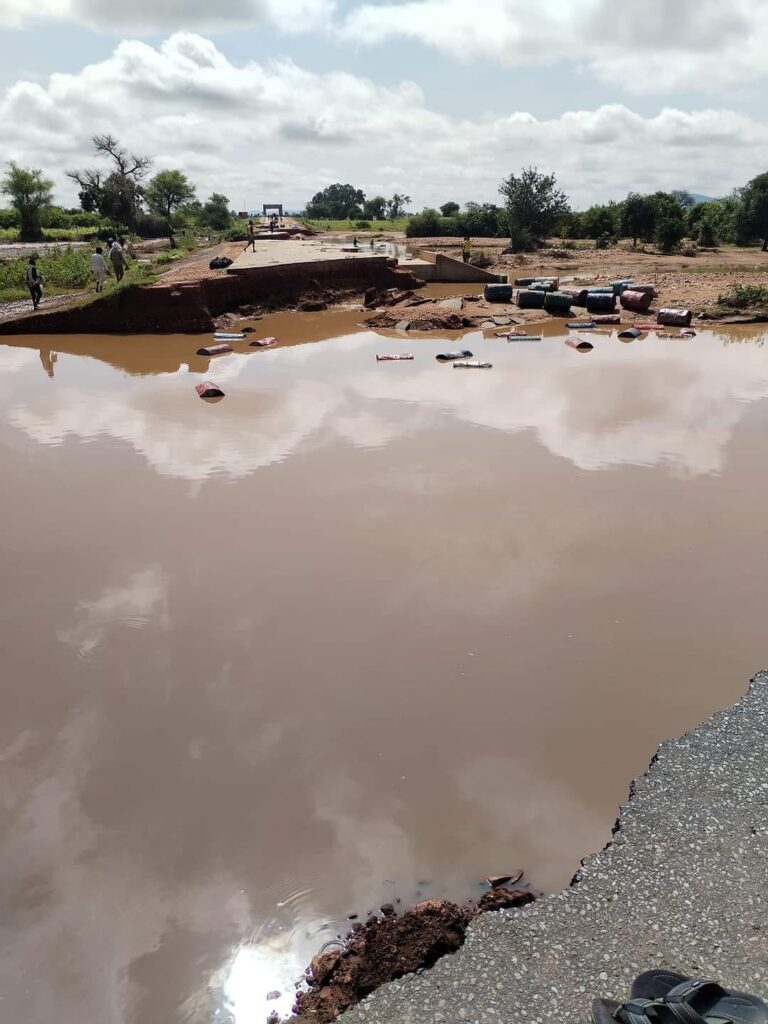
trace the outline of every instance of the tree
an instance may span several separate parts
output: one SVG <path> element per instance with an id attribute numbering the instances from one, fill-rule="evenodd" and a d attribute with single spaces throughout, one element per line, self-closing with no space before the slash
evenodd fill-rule
<path id="1" fill-rule="evenodd" d="M 655 217 L 655 207 L 649 197 L 636 193 L 629 193 L 621 206 L 620 231 L 622 236 L 633 238 L 633 248 L 636 248 L 638 239 L 650 240 L 653 232 Z"/>
<path id="2" fill-rule="evenodd" d="M 558 189 L 555 174 L 541 174 L 536 167 L 527 167 L 519 176 L 512 174 L 499 185 L 499 192 L 505 199 L 512 250 L 519 252 L 545 240 L 569 210 L 569 205 L 565 194 Z"/>
<path id="3" fill-rule="evenodd" d="M 592 206 L 582 214 L 582 225 L 585 232 L 585 237 L 598 240 L 608 236 L 613 238 L 618 234 L 619 218 L 619 213 L 617 205 L 612 202 L 606 205 L 597 204 Z"/>
<path id="4" fill-rule="evenodd" d="M 224 230 L 229 227 L 231 219 L 228 197 L 218 193 L 213 193 L 207 202 L 203 205 L 200 218 L 202 224 L 215 230 Z"/>
<path id="5" fill-rule="evenodd" d="M 683 208 L 672 194 L 659 191 L 648 198 L 654 207 L 654 221 L 653 234 L 654 240 L 662 252 L 669 252 L 679 244 L 685 233 L 685 222 Z"/>
<path id="6" fill-rule="evenodd" d="M 83 210 L 92 212 L 97 210 L 117 227 L 124 225 L 134 231 L 143 195 L 143 182 L 151 164 L 150 158 L 129 153 L 111 133 L 92 136 L 92 142 L 96 155 L 108 159 L 112 167 L 108 174 L 93 168 L 66 172 L 68 177 L 80 187 L 79 196 Z"/>
<path id="7" fill-rule="evenodd" d="M 327 187 L 316 194 L 306 208 L 306 216 L 311 218 L 326 219 L 353 219 L 360 216 L 365 198 L 363 191 L 349 184 L 336 183 Z"/>
<path id="8" fill-rule="evenodd" d="M 743 207 L 743 230 L 752 238 L 758 238 L 763 240 L 762 251 L 768 251 L 768 171 L 755 177 L 744 187 L 739 192 Z"/>
<path id="9" fill-rule="evenodd" d="M 154 176 L 146 189 L 145 199 L 151 212 L 160 217 L 164 218 L 167 224 L 171 247 L 175 247 L 175 242 L 173 230 L 173 216 L 184 204 L 192 201 L 195 196 L 195 189 L 182 171 L 176 169 L 162 171 Z"/>
<path id="10" fill-rule="evenodd" d="M 396 192 L 387 203 L 387 207 L 388 215 L 391 220 L 395 220 L 402 216 L 406 207 L 411 201 L 411 197 L 406 195 L 401 195 Z"/>
<path id="11" fill-rule="evenodd" d="M 440 211 L 443 217 L 450 217 L 454 216 L 460 212 L 460 204 L 451 201 L 444 204 L 440 207 Z"/>
<path id="12" fill-rule="evenodd" d="M 386 199 L 382 196 L 376 196 L 364 201 L 363 208 L 363 213 L 364 217 L 370 220 L 384 220 L 386 213 Z"/>
<path id="13" fill-rule="evenodd" d="M 38 169 L 22 168 L 14 162 L 10 162 L 8 171 L 0 184 L 0 191 L 9 197 L 10 204 L 17 212 L 20 225 L 20 237 L 22 241 L 35 241 L 41 237 L 41 212 L 51 204 L 53 184 L 51 180 L 44 178 L 42 170 Z"/>

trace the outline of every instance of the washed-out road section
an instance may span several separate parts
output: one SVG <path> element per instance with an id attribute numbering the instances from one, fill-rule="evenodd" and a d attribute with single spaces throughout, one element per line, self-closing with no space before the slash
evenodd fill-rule
<path id="1" fill-rule="evenodd" d="M 759 673 L 741 702 L 718 714 L 681 739 L 663 742 L 648 772 L 633 784 L 629 802 L 623 807 L 612 843 L 585 861 L 570 887 L 527 908 L 485 915 L 471 926 L 466 944 L 457 954 L 443 959 L 431 970 L 387 985 L 341 1019 L 347 1024 L 454 1024 L 588 1022 L 594 996 L 626 998 L 632 979 L 643 970 L 661 965 L 768 997 L 768 672 Z"/>

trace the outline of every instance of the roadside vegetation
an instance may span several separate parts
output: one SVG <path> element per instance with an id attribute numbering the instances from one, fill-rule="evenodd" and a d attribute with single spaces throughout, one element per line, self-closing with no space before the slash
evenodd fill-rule
<path id="1" fill-rule="evenodd" d="M 768 288 L 758 285 L 736 285 L 727 293 L 719 296 L 717 301 L 719 305 L 737 309 L 743 309 L 751 307 L 768 307 Z"/>
<path id="2" fill-rule="evenodd" d="M 700 249 L 758 244 L 768 252 L 768 171 L 722 198 L 699 203 L 686 191 L 629 192 L 623 200 L 596 204 L 582 211 L 572 209 L 555 176 L 530 166 L 507 176 L 499 185 L 500 203 L 447 201 L 439 207 L 410 212 L 411 197 L 403 193 L 369 196 L 352 184 L 335 183 L 314 194 L 301 217 L 305 225 L 315 230 L 353 234 L 358 232 L 403 233 L 412 238 L 463 237 L 508 239 L 507 253 L 534 251 L 556 236 L 564 251 L 584 245 L 607 248 L 629 238 L 633 248 L 653 246 L 656 251 L 695 256 Z M 167 263 L 202 242 L 245 240 L 246 224 L 223 193 L 212 193 L 204 203 L 197 198 L 195 186 L 180 169 L 163 169 L 152 175 L 152 158 L 128 151 L 115 136 L 105 134 L 93 136 L 94 165 L 66 171 L 78 191 L 80 208 L 65 208 L 54 203 L 53 184 L 43 169 L 22 167 L 12 161 L 0 178 L 0 192 L 10 205 L 0 211 L 0 242 L 76 242 L 90 244 L 126 234 L 133 240 L 168 238 L 169 254 L 161 260 L 154 255 L 155 267 Z M 83 269 L 88 259 L 62 253 L 60 264 L 55 256 L 46 255 L 48 289 L 81 287 L 90 277 Z M 23 288 L 23 276 L 13 262 L 0 267 L 0 296 Z"/>

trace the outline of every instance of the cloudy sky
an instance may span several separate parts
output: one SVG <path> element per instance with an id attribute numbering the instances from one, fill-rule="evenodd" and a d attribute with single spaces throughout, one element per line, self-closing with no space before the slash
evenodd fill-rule
<path id="1" fill-rule="evenodd" d="M 275 0 L 137 0 L 121 5 L 92 0 L 0 0 L 0 159 L 41 167 L 55 180 L 58 201 L 76 201 L 63 171 L 88 163 L 90 135 L 109 130 L 135 150 L 152 156 L 156 169 L 178 166 L 186 171 L 204 199 L 212 190 L 225 192 L 238 209 L 275 201 L 299 208 L 325 184 L 348 180 L 370 194 L 408 193 L 413 210 L 451 200 L 495 201 L 502 176 L 530 163 L 555 171 L 576 207 L 625 195 L 628 190 L 679 188 L 719 196 L 768 168 L 768 119 L 762 102 L 768 71 L 768 6 L 741 0 L 626 0 L 539 0 L 534 9 L 528 0 Z"/>

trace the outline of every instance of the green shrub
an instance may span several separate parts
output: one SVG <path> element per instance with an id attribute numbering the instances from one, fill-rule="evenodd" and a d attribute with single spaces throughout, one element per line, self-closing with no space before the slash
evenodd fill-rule
<path id="1" fill-rule="evenodd" d="M 469 261 L 471 265 L 481 269 L 485 269 L 492 265 L 493 260 L 485 251 L 475 251 L 470 257 Z"/>
<path id="2" fill-rule="evenodd" d="M 355 224 L 356 229 L 362 231 L 371 229 L 371 222 L 367 220 L 362 219 L 356 221 Z"/>
<path id="3" fill-rule="evenodd" d="M 711 248 L 717 245 L 714 231 L 711 223 L 707 220 L 701 220 L 698 236 L 698 245 L 703 248 Z"/>
<path id="4" fill-rule="evenodd" d="M 736 285 L 729 292 L 718 297 L 718 303 L 727 306 L 740 309 L 752 306 L 761 306 L 768 305 L 768 288 L 758 285 Z"/>

